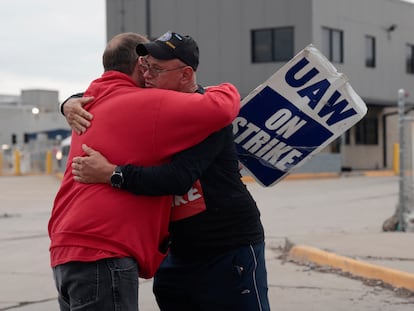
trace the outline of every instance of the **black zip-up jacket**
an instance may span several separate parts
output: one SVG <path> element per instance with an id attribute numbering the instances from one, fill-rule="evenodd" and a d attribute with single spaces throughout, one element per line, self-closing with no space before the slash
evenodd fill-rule
<path id="1" fill-rule="evenodd" d="M 211 135 L 201 143 L 174 156 L 172 162 L 161 166 L 153 167 L 141 167 L 129 165 L 121 167 L 124 178 L 123 189 L 139 195 L 181 195 L 186 194 L 196 180 L 200 180 L 207 209 L 201 213 L 185 219 L 175 221 L 170 224 L 172 254 L 184 258 L 206 257 L 239 247 L 264 241 L 264 234 L 259 211 L 254 200 L 241 179 L 237 154 L 231 124 L 225 128 Z"/>
<path id="2" fill-rule="evenodd" d="M 260 218 L 260 213 L 253 198 L 241 180 L 238 159 L 231 125 L 211 135 L 201 143 L 174 156 L 172 162 L 161 166 L 151 167 L 143 167 L 128 165 L 121 167 L 124 178 L 122 188 L 134 194 L 155 196 L 164 195 L 182 195 L 188 192 L 198 178 L 200 181 L 207 210 L 191 217 L 170 223 L 171 241 L 171 253 L 184 259 L 191 259 L 199 257 L 205 258 L 242 246 L 264 242 L 264 233 Z M 81 93 L 71 97 L 81 97 Z M 197 91 L 203 93 L 201 86 Z"/>
<path id="3" fill-rule="evenodd" d="M 184 194 L 189 190 L 196 180 L 200 180 L 207 209 L 203 212 L 191 217 L 170 223 L 171 241 L 171 253 L 180 257 L 189 258 L 212 255 L 241 246 L 263 242 L 264 236 L 259 211 L 254 200 L 241 180 L 238 164 L 238 160 L 233 141 L 232 125 L 231 125 L 208 137 L 208 138 L 199 144 L 176 155 L 171 163 L 156 167 L 140 167 L 129 165 L 122 167 L 124 179 L 123 188 L 135 194 L 150 195 Z"/>

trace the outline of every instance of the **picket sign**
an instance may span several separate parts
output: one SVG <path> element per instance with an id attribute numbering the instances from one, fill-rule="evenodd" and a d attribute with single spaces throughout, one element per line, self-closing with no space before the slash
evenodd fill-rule
<path id="1" fill-rule="evenodd" d="M 302 165 L 363 118 L 367 111 L 367 107 L 363 101 L 353 89 L 345 75 L 338 72 L 325 56 L 312 45 L 309 45 L 282 67 L 272 76 L 242 100 L 240 114 L 233 122 L 233 132 L 238 153 L 241 162 L 247 171 L 263 186 L 272 186 L 281 180 L 294 169 Z"/>

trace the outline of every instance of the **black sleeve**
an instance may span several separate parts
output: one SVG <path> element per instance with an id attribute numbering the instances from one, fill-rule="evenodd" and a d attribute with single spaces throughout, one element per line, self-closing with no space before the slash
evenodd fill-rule
<path id="1" fill-rule="evenodd" d="M 159 166 L 146 167 L 127 165 L 121 167 L 124 178 L 124 182 L 122 188 L 135 194 L 155 196 L 164 195 L 183 195 L 187 193 L 196 180 L 200 178 L 203 173 L 222 149 L 225 138 L 223 134 L 223 130 L 211 135 L 202 142 L 195 146 L 179 153 L 175 155 L 170 163 Z"/>
<path id="2" fill-rule="evenodd" d="M 74 98 L 78 98 L 83 97 L 84 93 L 77 93 L 73 95 L 72 95 L 66 99 L 60 104 L 59 108 L 62 115 L 64 115 L 63 107 L 64 105 L 69 99 Z"/>

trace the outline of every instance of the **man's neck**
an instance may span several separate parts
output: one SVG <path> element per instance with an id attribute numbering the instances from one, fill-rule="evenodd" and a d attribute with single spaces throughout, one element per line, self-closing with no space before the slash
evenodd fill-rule
<path id="1" fill-rule="evenodd" d="M 184 92 L 189 93 L 193 93 L 197 91 L 199 87 L 195 82 L 194 84 L 193 84 L 183 87 L 181 91 Z"/>

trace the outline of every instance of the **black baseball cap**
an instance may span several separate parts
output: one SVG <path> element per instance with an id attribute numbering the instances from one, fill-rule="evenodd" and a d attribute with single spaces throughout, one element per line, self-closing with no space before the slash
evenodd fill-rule
<path id="1" fill-rule="evenodd" d="M 194 71 L 196 71 L 199 63 L 199 49 L 197 44 L 194 39 L 187 35 L 184 36 L 174 32 L 169 31 L 164 34 L 154 41 L 146 43 L 140 44 L 136 47 L 137 54 L 141 56 L 150 55 L 157 59 L 168 60 L 178 58 L 187 65 L 192 67 Z"/>

